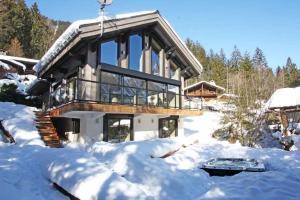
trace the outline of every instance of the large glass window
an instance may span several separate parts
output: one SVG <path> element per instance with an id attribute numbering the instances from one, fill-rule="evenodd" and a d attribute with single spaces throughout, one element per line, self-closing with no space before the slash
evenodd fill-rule
<path id="1" fill-rule="evenodd" d="M 179 69 L 178 67 L 174 62 L 170 61 L 169 77 L 169 78 L 177 80 L 179 80 Z"/>
<path id="2" fill-rule="evenodd" d="M 180 87 L 175 85 L 168 85 L 168 96 L 167 94 L 168 102 L 168 106 L 172 108 L 179 108 L 180 102 Z"/>
<path id="3" fill-rule="evenodd" d="M 166 106 L 166 86 L 165 84 L 156 82 L 148 81 L 148 103 L 149 105 L 158 106 Z"/>
<path id="4" fill-rule="evenodd" d="M 124 85 L 123 100 L 125 104 L 129 104 L 142 105 L 146 104 L 146 81 L 144 80 L 130 77 L 124 76 Z"/>
<path id="5" fill-rule="evenodd" d="M 152 49 L 151 56 L 151 73 L 154 75 L 158 75 L 158 76 L 160 75 L 159 70 L 160 72 L 159 65 L 159 53 L 156 49 Z"/>
<path id="6" fill-rule="evenodd" d="M 101 43 L 100 48 L 100 62 L 103 63 L 109 64 L 111 65 L 118 66 L 118 43 L 114 40 L 110 40 L 112 41 L 109 41 Z"/>
<path id="7" fill-rule="evenodd" d="M 101 75 L 101 101 L 107 103 L 121 103 L 122 89 L 121 85 L 122 81 L 121 76 L 117 74 L 106 72 L 102 72 Z"/>
<path id="8" fill-rule="evenodd" d="M 169 117 L 167 118 L 159 119 L 159 136 L 160 138 L 175 137 L 178 135 L 178 118 L 176 117 Z"/>
<path id="9" fill-rule="evenodd" d="M 105 136 L 105 140 L 109 142 L 116 143 L 122 142 L 129 141 L 133 139 L 133 134 L 132 132 L 133 128 L 132 117 L 126 117 L 122 115 L 107 115 L 109 116 L 105 116 L 105 121 L 104 128 L 105 126 L 104 132 Z"/>
<path id="10" fill-rule="evenodd" d="M 143 49 L 142 38 L 141 36 L 136 34 L 137 35 L 131 35 L 129 38 L 129 68 L 133 70 L 140 71 L 142 72 L 143 70 Z"/>

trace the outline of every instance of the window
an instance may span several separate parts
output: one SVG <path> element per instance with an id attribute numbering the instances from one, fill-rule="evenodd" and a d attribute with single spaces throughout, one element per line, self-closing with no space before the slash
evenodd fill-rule
<path id="1" fill-rule="evenodd" d="M 142 38 L 141 36 L 136 34 L 137 35 L 131 35 L 129 38 L 129 69 L 131 69 L 137 71 L 143 71 L 143 47 Z"/>
<path id="2" fill-rule="evenodd" d="M 158 75 L 160 75 L 159 62 L 159 52 L 157 50 L 153 49 L 152 48 L 151 55 L 151 73 L 154 75 L 160 76 Z"/>
<path id="3" fill-rule="evenodd" d="M 173 116 L 171 117 L 170 117 L 159 119 L 159 137 L 161 138 L 174 137 L 178 136 L 178 117 L 174 116 Z"/>
<path id="4" fill-rule="evenodd" d="M 101 43 L 100 54 L 100 62 L 103 63 L 109 64 L 111 65 L 118 66 L 118 44 L 115 40 L 111 40 L 111 41 Z"/>
<path id="5" fill-rule="evenodd" d="M 179 71 L 178 67 L 174 62 L 170 61 L 169 77 L 170 78 L 172 79 L 179 80 L 179 73 L 178 69 Z"/>
<path id="6" fill-rule="evenodd" d="M 101 101 L 107 103 L 121 103 L 122 89 L 121 85 L 122 81 L 121 76 L 117 74 L 106 72 L 102 72 L 101 75 Z"/>
<path id="7" fill-rule="evenodd" d="M 129 104 L 144 105 L 146 102 L 146 81 L 144 80 L 130 77 L 124 76 L 124 85 L 123 100 L 125 104 Z"/>
<path id="8" fill-rule="evenodd" d="M 173 85 L 168 85 L 168 96 L 167 94 L 168 102 L 168 106 L 172 108 L 179 108 L 180 106 L 179 107 L 180 101 L 180 90 L 179 86 Z"/>
<path id="9" fill-rule="evenodd" d="M 165 84 L 156 82 L 148 81 L 148 103 L 149 105 L 158 106 L 166 106 L 166 86 Z"/>
<path id="10" fill-rule="evenodd" d="M 133 140 L 133 116 L 131 115 L 124 115 L 106 114 L 104 118 L 104 140 L 109 142 L 116 143 L 128 141 Z"/>
<path id="11" fill-rule="evenodd" d="M 159 55 L 161 50 L 162 50 L 160 43 L 157 42 L 157 40 L 155 40 L 152 36 L 151 41 L 151 48 L 152 46 L 151 55 L 151 72 L 153 75 L 157 75 L 158 76 L 163 75 L 160 72 L 160 66 L 163 64 L 161 63 L 160 62 L 160 55 Z"/>

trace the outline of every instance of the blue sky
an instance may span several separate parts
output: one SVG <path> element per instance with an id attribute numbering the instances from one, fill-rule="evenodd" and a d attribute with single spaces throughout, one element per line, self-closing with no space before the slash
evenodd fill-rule
<path id="1" fill-rule="evenodd" d="M 210 48 L 218 52 L 222 47 L 229 58 L 235 44 L 242 52 L 247 51 L 253 53 L 256 47 L 260 47 L 267 58 L 270 67 L 274 68 L 280 65 L 284 65 L 288 56 L 300 67 L 300 1 L 296 0 L 209 0 L 190 0 L 186 1 L 170 0 L 114 0 L 112 5 L 106 9 L 108 15 L 147 10 L 159 10 L 162 15 L 168 20 L 183 39 L 189 37 L 194 40 L 198 40 L 208 52 Z M 81 19 L 93 18 L 97 16 L 99 12 L 99 6 L 96 0 L 25 0 L 28 5 L 37 2 L 42 14 L 54 19 L 73 21 Z"/>

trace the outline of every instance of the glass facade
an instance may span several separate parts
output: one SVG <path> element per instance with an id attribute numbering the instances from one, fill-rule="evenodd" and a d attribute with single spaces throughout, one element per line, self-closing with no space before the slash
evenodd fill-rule
<path id="1" fill-rule="evenodd" d="M 132 119 L 123 118 L 119 117 L 121 118 L 108 118 L 106 126 L 107 126 L 107 141 L 113 143 L 118 143 L 123 142 L 130 141 L 130 135 L 132 131 Z"/>
<path id="2" fill-rule="evenodd" d="M 174 62 L 170 61 L 169 76 L 168 78 L 175 79 L 173 80 L 178 80 L 180 79 L 179 74 L 179 69 L 178 67 Z"/>
<path id="3" fill-rule="evenodd" d="M 131 35 L 129 38 L 129 69 L 142 72 L 143 70 L 143 41 L 141 36 L 136 34 L 137 35 Z"/>
<path id="4" fill-rule="evenodd" d="M 174 117 L 167 117 L 169 118 L 164 118 L 159 120 L 159 137 L 161 138 L 176 137 L 178 134 L 178 119 Z"/>
<path id="5" fill-rule="evenodd" d="M 106 72 L 102 72 L 101 75 L 101 94 L 100 92 L 101 97 L 101 101 L 107 103 L 121 103 L 122 93 L 122 86 L 121 88 L 122 81 L 121 76 L 117 74 Z"/>
<path id="6" fill-rule="evenodd" d="M 157 50 L 153 49 L 152 48 L 151 55 L 151 72 L 154 76 L 155 75 L 159 76 L 160 75 L 159 71 L 160 73 L 159 64 L 159 52 Z"/>
<path id="7" fill-rule="evenodd" d="M 100 62 L 103 63 L 109 64 L 111 65 L 118 66 L 118 43 L 114 40 L 110 40 L 112 41 L 109 41 L 101 43 L 100 48 Z"/>

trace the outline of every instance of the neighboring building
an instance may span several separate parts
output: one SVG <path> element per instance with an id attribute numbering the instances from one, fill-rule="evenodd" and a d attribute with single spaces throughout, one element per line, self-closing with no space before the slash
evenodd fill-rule
<path id="1" fill-rule="evenodd" d="M 71 140 L 83 143 L 102 140 L 112 142 L 117 142 L 148 139 L 160 137 L 183 136 L 183 115 L 200 115 L 202 111 L 183 109 L 183 88 L 184 80 L 200 74 L 202 69 L 201 65 L 168 23 L 157 11 L 119 15 L 114 18 L 105 18 L 102 31 L 100 25 L 101 19 L 75 21 L 62 35 L 49 50 L 35 67 L 39 79 L 27 91 L 33 95 L 41 95 L 43 99 L 44 110 L 48 110 L 54 124 L 61 137 L 65 137 Z"/>
<path id="2" fill-rule="evenodd" d="M 214 81 L 206 82 L 208 81 L 200 81 L 200 82 L 193 84 L 184 88 L 184 92 L 186 96 L 191 97 L 208 99 L 217 98 L 219 95 L 224 93 L 226 89 L 220 86 L 216 85 Z"/>
<path id="3" fill-rule="evenodd" d="M 28 74 L 34 74 L 33 67 L 35 65 L 38 63 L 38 60 L 20 57 L 10 56 L 5 55 L 2 53 L 0 53 L 0 79 L 5 78 L 6 74 L 9 73 L 17 73 L 22 75 L 23 74 L 27 75 Z"/>

